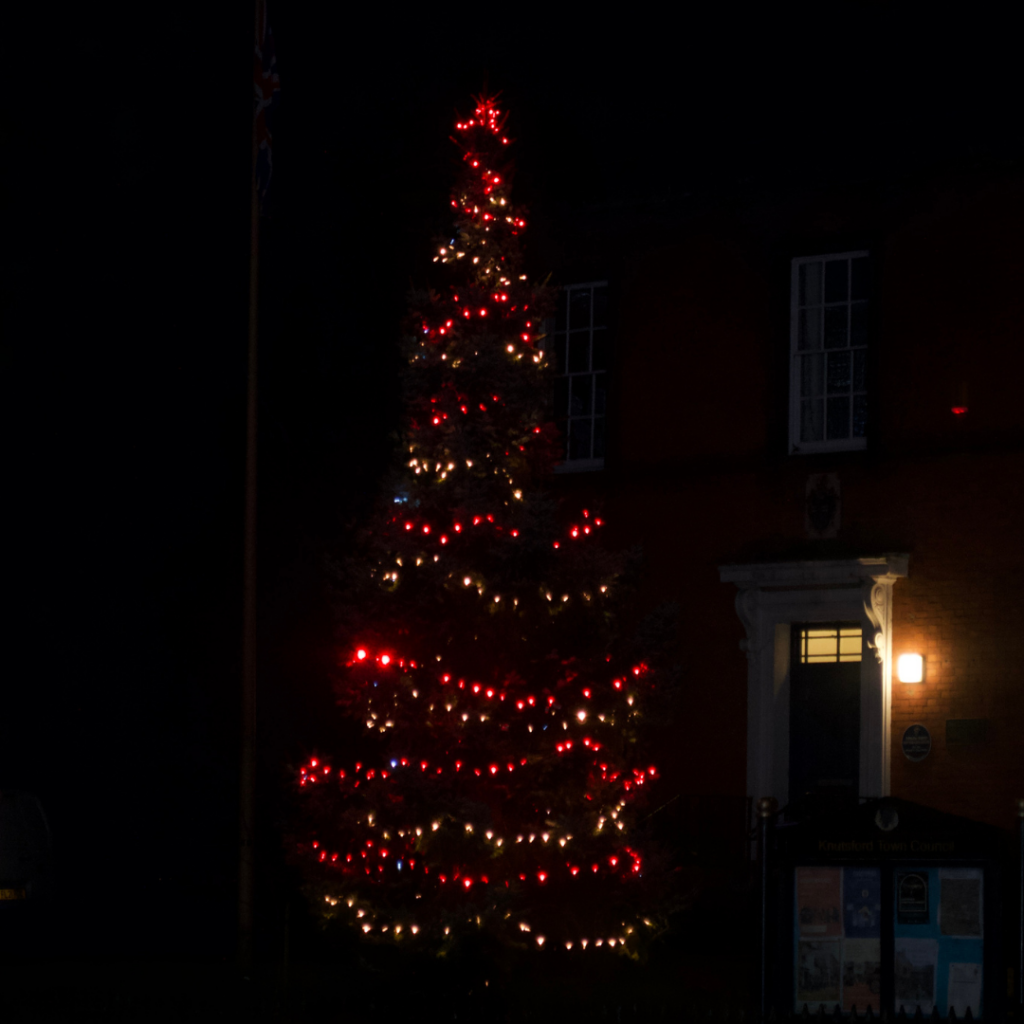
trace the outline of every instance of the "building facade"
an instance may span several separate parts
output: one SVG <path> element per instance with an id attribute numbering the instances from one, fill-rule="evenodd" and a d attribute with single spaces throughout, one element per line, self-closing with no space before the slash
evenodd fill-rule
<path id="1" fill-rule="evenodd" d="M 1024 373 L 1024 175 L 1018 167 L 999 167 L 796 190 L 775 189 L 565 218 L 559 242 L 541 250 L 564 291 L 548 336 L 559 366 L 554 408 L 568 441 L 556 485 L 566 496 L 602 503 L 613 545 L 643 545 L 643 607 L 675 606 L 685 687 L 663 762 L 666 789 L 703 806 L 774 796 L 782 807 L 811 795 L 896 796 L 1008 828 L 1024 784 L 1024 401 L 1020 394 Z"/>

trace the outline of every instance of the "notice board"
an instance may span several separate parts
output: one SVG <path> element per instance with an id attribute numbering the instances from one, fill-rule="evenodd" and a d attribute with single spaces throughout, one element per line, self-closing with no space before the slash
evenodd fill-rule
<path id="1" fill-rule="evenodd" d="M 793 914 L 794 1012 L 825 1010 L 864 1013 L 869 1007 L 876 1016 L 882 1009 L 883 938 L 882 889 L 886 875 L 892 887 L 892 971 L 895 1011 L 914 1015 L 919 1007 L 926 1017 L 935 1009 L 946 1018 L 951 1007 L 961 1019 L 969 1008 L 975 1020 L 983 1015 L 984 913 L 984 868 L 902 865 L 883 872 L 879 866 L 796 865 L 793 882 L 794 901 Z"/>
<path id="2" fill-rule="evenodd" d="M 768 883 L 771 893 L 768 929 L 777 936 L 768 953 L 766 1002 L 780 1015 L 825 1013 L 889 1015 L 957 1017 L 1001 1019 L 1005 1004 L 1005 874 L 1015 855 L 1008 832 L 893 797 L 855 804 L 830 802 L 804 809 L 786 808 L 770 834 Z"/>

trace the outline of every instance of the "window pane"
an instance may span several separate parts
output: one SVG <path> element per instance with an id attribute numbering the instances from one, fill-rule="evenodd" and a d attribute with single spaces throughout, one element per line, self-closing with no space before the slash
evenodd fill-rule
<path id="1" fill-rule="evenodd" d="M 853 401 L 853 428 L 852 432 L 854 437 L 862 437 L 866 436 L 867 409 L 867 395 L 856 395 Z"/>
<path id="2" fill-rule="evenodd" d="M 852 303 L 850 309 L 850 324 L 851 338 L 850 345 L 855 346 L 867 346 L 867 302 L 862 302 Z"/>
<path id="3" fill-rule="evenodd" d="M 825 303 L 846 301 L 848 297 L 847 288 L 847 280 L 849 261 L 844 259 L 829 261 L 825 263 Z"/>
<path id="4" fill-rule="evenodd" d="M 604 457 L 607 374 L 610 352 L 607 285 L 577 285 L 563 289 L 558 296 L 558 327 L 553 320 L 547 325 L 551 335 L 550 348 L 556 371 L 554 383 L 554 416 L 565 443 L 564 460 L 568 462 Z"/>
<path id="5" fill-rule="evenodd" d="M 562 418 L 568 415 L 569 393 L 569 377 L 562 377 L 556 379 L 554 383 L 554 414 L 556 418 Z"/>
<path id="6" fill-rule="evenodd" d="M 837 397 L 828 399 L 827 408 L 827 440 L 836 440 L 850 437 L 850 399 L 846 397 Z"/>
<path id="7" fill-rule="evenodd" d="M 824 358 L 822 354 L 816 353 L 801 356 L 801 397 L 807 398 L 820 396 L 823 392 L 823 384 Z"/>
<path id="8" fill-rule="evenodd" d="M 837 393 L 847 393 L 850 389 L 851 378 L 850 373 L 850 354 L 849 349 L 841 352 L 832 352 L 828 354 L 828 369 L 827 378 L 829 394 Z"/>
<path id="9" fill-rule="evenodd" d="M 823 415 L 824 403 L 822 399 L 814 399 L 801 401 L 801 421 L 800 436 L 801 440 L 807 442 L 823 440 Z"/>
<path id="10" fill-rule="evenodd" d="M 866 351 L 862 349 L 853 351 L 853 391 L 864 391 L 866 387 Z"/>
<path id="11" fill-rule="evenodd" d="M 826 308 L 824 312 L 824 342 L 826 348 L 842 348 L 847 346 L 847 319 L 848 307 L 844 305 L 836 307 Z"/>
<path id="12" fill-rule="evenodd" d="M 838 629 L 834 628 L 800 629 L 800 655 L 802 663 L 858 662 L 862 661 L 862 631 L 860 627 L 844 627 Z"/>
<path id="13" fill-rule="evenodd" d="M 799 303 L 804 306 L 819 305 L 821 301 L 822 264 L 818 262 L 801 264 L 799 270 Z"/>
<path id="14" fill-rule="evenodd" d="M 553 342 L 555 358 L 555 373 L 560 375 L 566 373 L 566 336 L 563 334 L 555 334 Z"/>
<path id="15" fill-rule="evenodd" d="M 567 294 L 564 290 L 560 290 L 557 299 L 555 323 L 555 330 L 562 331 L 566 330 L 567 322 Z"/>
<path id="16" fill-rule="evenodd" d="M 585 459 L 591 457 L 591 430 L 592 420 L 588 419 L 575 419 L 570 421 L 569 446 L 569 459 Z"/>
<path id="17" fill-rule="evenodd" d="M 861 632 L 860 627 L 856 626 L 839 630 L 839 646 L 840 660 L 844 661 L 848 659 L 844 655 L 856 654 L 856 657 L 852 659 L 859 663 L 860 658 L 861 640 Z"/>
<path id="18" fill-rule="evenodd" d="M 801 310 L 799 314 L 799 323 L 798 346 L 800 350 L 816 350 L 821 348 L 821 325 L 822 311 L 820 307 L 815 307 L 810 309 Z"/>
<path id="19" fill-rule="evenodd" d="M 592 399 L 593 375 L 587 374 L 569 378 L 572 382 L 570 405 L 570 416 L 588 416 L 592 414 Z"/>
<path id="20" fill-rule="evenodd" d="M 851 300 L 868 298 L 868 257 L 859 257 L 851 260 Z"/>
<path id="21" fill-rule="evenodd" d="M 862 653 L 862 633 L 860 629 L 840 629 L 839 650 L 839 661 L 844 662 L 860 662 Z"/>
<path id="22" fill-rule="evenodd" d="M 792 332 L 792 354 L 799 359 L 799 366 L 794 368 L 792 399 L 800 403 L 799 423 L 793 422 L 793 444 L 829 442 L 829 447 L 849 447 L 842 442 L 865 436 L 867 411 L 867 349 L 869 341 L 869 305 L 871 288 L 869 257 L 825 256 L 792 262 L 796 272 Z"/>
<path id="23" fill-rule="evenodd" d="M 569 334 L 569 348 L 568 373 L 587 372 L 590 368 L 589 362 L 590 352 L 590 331 L 582 331 Z"/>
<path id="24" fill-rule="evenodd" d="M 591 305 L 591 295 L 590 288 L 573 290 L 570 294 L 569 326 L 572 331 L 591 327 L 590 311 Z"/>
<path id="25" fill-rule="evenodd" d="M 805 658 L 807 662 L 835 661 L 837 656 L 837 644 L 838 638 L 835 630 L 807 630 L 804 638 Z"/>

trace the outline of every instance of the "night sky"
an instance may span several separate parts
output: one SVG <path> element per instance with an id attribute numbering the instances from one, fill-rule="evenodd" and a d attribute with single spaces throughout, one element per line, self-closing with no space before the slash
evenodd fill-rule
<path id="1" fill-rule="evenodd" d="M 252 15 L 246 3 L 16 18 L 5 45 L 3 354 L 5 650 L 0 718 L 0 787 L 36 793 L 52 819 L 62 926 L 39 943 L 41 951 L 228 953 L 233 939 L 247 304 Z M 1020 62 L 1007 14 L 989 22 L 883 3 L 812 5 L 793 11 L 682 7 L 672 21 L 634 8 L 629 21 L 603 22 L 593 7 L 557 20 L 508 5 L 453 12 L 326 14 L 329 4 L 271 4 L 283 93 L 274 129 L 274 174 L 263 238 L 260 458 L 261 942 L 270 951 L 288 886 L 275 836 L 285 769 L 332 735 L 330 618 L 322 567 L 374 491 L 397 419 L 395 350 L 405 291 L 423 276 L 434 234 L 443 230 L 455 149 L 448 140 L 455 111 L 468 111 L 471 94 L 502 89 L 517 146 L 518 194 L 532 209 L 533 273 L 545 274 L 565 224 L 582 211 L 676 202 L 717 189 L 912 174 L 930 167 L 1020 155 Z"/>

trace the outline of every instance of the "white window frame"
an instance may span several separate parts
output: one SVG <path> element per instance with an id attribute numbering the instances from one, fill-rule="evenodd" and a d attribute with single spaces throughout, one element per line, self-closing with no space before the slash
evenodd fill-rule
<path id="1" fill-rule="evenodd" d="M 830 253 L 793 258 L 791 262 L 790 311 L 789 436 L 789 454 L 812 454 L 818 452 L 828 452 L 862 450 L 866 448 L 867 440 L 865 436 L 808 442 L 800 440 L 801 418 L 801 356 L 808 354 L 798 348 L 798 334 L 800 303 L 799 282 L 800 268 L 805 264 L 869 257 L 870 253 L 866 249 L 846 252 Z M 823 413 L 823 430 L 827 432 L 827 408 Z M 848 310 L 851 304 L 848 284 L 846 305 Z M 823 365 L 822 373 L 828 375 Z M 829 350 L 822 348 L 823 355 Z"/>
<path id="2" fill-rule="evenodd" d="M 570 458 L 567 444 L 564 461 L 555 466 L 555 473 L 593 472 L 603 470 L 605 466 L 605 457 L 576 459 Z M 573 282 L 563 287 L 559 290 L 568 293 L 580 289 L 608 288 L 608 280 Z M 596 405 L 596 395 L 592 395 L 592 411 L 589 417 L 592 423 L 597 418 Z M 551 318 L 548 322 L 546 329 L 547 337 L 553 337 L 555 320 Z M 584 371 L 592 377 L 598 372 L 605 373 L 607 382 L 609 370 L 607 366 L 603 371 Z M 607 445 L 607 407 L 603 415 L 605 422 L 605 442 Z M 591 355 L 593 348 L 593 326 L 591 322 Z M 546 341 L 545 348 L 553 352 L 553 346 Z M 566 364 L 566 373 L 555 377 L 572 376 L 569 372 Z M 603 329 L 609 330 L 607 323 Z M 570 332 L 566 331 L 567 340 Z"/>

